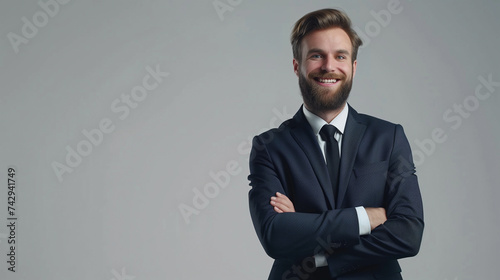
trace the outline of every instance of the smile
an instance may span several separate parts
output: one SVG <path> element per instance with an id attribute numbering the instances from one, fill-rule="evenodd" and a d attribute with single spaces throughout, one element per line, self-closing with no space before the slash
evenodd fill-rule
<path id="1" fill-rule="evenodd" d="M 334 84 L 338 81 L 340 80 L 336 79 L 326 79 L 318 78 L 314 78 L 314 80 L 322 84 L 330 84 L 328 85 Z"/>

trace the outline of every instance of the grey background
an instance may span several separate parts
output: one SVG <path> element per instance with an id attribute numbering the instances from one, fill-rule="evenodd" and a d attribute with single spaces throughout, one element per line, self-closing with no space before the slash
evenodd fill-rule
<path id="1" fill-rule="evenodd" d="M 482 77 L 500 81 L 499 30 L 500 1 L 422 1 L 400 0 L 399 9 L 383 27 L 372 14 L 385 10 L 391 1 L 277 1 L 219 0 L 231 8 L 219 16 L 212 0 L 182 1 L 74 1 L 59 5 L 59 11 L 15 50 L 7 35 L 11 32 L 22 36 L 23 16 L 33 23 L 33 16 L 43 10 L 37 1 L 3 1 L 0 5 L 0 56 L 1 62 L 0 129 L 2 137 L 0 148 L 0 279 L 266 279 L 272 262 L 259 244 L 248 213 L 248 150 L 251 137 L 295 114 L 301 103 L 288 40 L 292 24 L 306 12 L 327 7 L 340 7 L 348 13 L 356 26 L 371 35 L 360 52 L 350 104 L 359 111 L 402 124 L 414 150 L 421 155 L 416 163 L 424 201 L 426 226 L 423 242 L 419 256 L 401 261 L 405 279 L 498 279 L 499 223 L 498 208 L 499 124 L 500 87 L 494 87 L 491 96 L 474 104 L 474 92 Z M 68 146 L 74 149 L 86 139 L 81 131 L 96 129 L 105 117 L 116 127 L 71 171 L 58 180 L 52 165 L 55 161 L 64 164 Z M 122 120 L 110 107 L 114 101 L 141 84 L 149 66 L 170 74 Z M 16 273 L 7 271 L 7 169 L 10 165 L 17 168 L 16 213 L 18 218 L 16 232 Z M 201 190 L 215 181 L 209 173 L 225 171 L 228 164 L 236 164 L 237 174 L 229 176 L 229 183 L 208 199 L 208 205 L 186 223 L 179 209 L 182 204 L 193 207 L 194 190 Z M 431 138 L 434 129 L 441 129 L 446 136 L 444 142 L 422 148 L 418 143 Z M 462 116 L 452 110 L 466 101 L 472 109 Z M 442 117 L 451 108 L 454 122 Z"/>

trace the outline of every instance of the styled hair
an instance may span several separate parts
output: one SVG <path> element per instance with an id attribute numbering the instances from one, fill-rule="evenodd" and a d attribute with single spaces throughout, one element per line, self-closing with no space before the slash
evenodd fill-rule
<path id="1" fill-rule="evenodd" d="M 299 61 L 301 60 L 301 43 L 303 38 L 310 33 L 314 31 L 336 27 L 340 28 L 346 32 L 350 39 L 352 47 L 352 62 L 356 61 L 358 49 L 362 44 L 362 40 L 353 29 L 351 25 L 351 21 L 347 15 L 347 14 L 342 11 L 335 9 L 323 9 L 311 12 L 305 15 L 295 23 L 295 24 L 290 37 L 293 53 L 293 57 Z"/>

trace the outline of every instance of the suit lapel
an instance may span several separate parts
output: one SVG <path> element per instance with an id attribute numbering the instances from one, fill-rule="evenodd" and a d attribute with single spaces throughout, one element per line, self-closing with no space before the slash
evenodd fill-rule
<path id="1" fill-rule="evenodd" d="M 358 150 L 359 145 L 366 129 L 366 125 L 357 121 L 357 112 L 351 107 L 349 107 L 349 113 L 343 137 L 342 142 L 341 162 L 340 167 L 339 187 L 337 200 L 336 205 L 341 205 L 347 190 L 347 185 L 352 174 L 354 163 Z"/>
<path id="2" fill-rule="evenodd" d="M 290 133 L 295 140 L 304 152 L 308 159 L 311 165 L 327 199 L 329 206 L 333 209 L 335 208 L 333 196 L 333 192 L 326 165 L 316 137 L 313 132 L 312 129 L 304 115 L 301 107 L 294 117 L 293 120 L 295 124 L 291 129 Z"/>

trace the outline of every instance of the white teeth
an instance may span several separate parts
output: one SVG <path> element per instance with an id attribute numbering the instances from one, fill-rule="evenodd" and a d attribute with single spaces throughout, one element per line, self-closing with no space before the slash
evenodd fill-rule
<path id="1" fill-rule="evenodd" d="M 318 80 L 322 83 L 334 83 L 338 80 L 334 79 L 320 79 Z"/>

